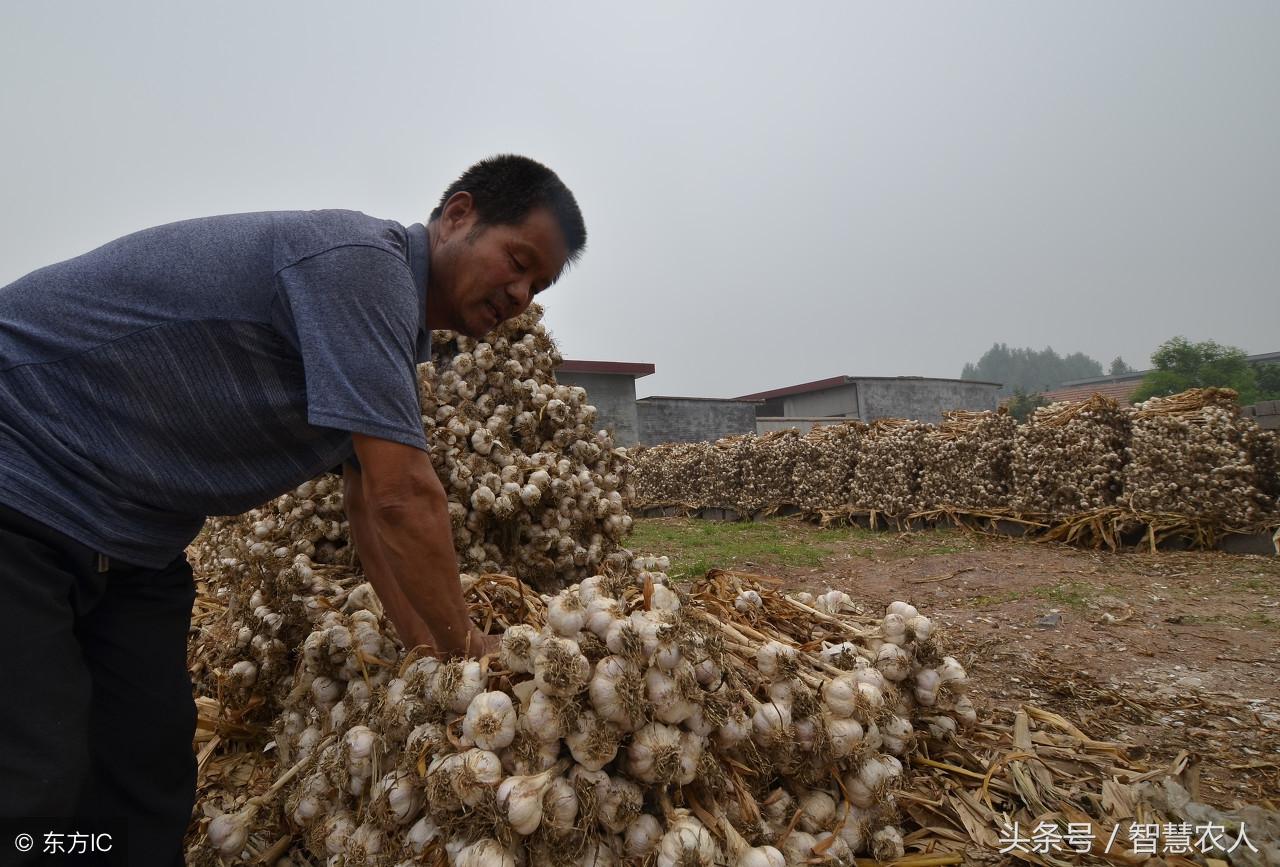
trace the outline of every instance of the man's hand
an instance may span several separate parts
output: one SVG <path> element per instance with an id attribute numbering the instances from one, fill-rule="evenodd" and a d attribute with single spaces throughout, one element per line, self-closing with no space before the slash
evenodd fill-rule
<path id="1" fill-rule="evenodd" d="M 361 469 L 348 468 L 344 473 L 348 520 L 366 572 L 404 642 L 422 643 L 429 638 L 441 656 L 465 655 L 480 657 L 494 645 L 473 635 L 481 635 L 470 622 L 461 591 L 446 495 L 425 452 L 412 447 L 359 434 L 352 435 Z"/>
<path id="2" fill-rule="evenodd" d="M 477 628 L 473 627 L 468 653 L 469 657 L 477 659 L 483 656 L 490 655 L 496 657 L 500 648 L 501 640 L 501 635 L 488 635 Z"/>

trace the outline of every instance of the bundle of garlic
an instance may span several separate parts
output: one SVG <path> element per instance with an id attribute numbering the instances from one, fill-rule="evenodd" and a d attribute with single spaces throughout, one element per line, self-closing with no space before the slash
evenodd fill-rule
<path id="1" fill-rule="evenodd" d="M 596 571 L 629 531 L 630 463 L 626 450 L 615 447 L 609 432 L 591 429 L 597 418 L 584 389 L 556 384 L 552 371 L 561 359 L 535 305 L 523 315 L 505 322 L 486 343 L 448 332 L 433 333 L 433 361 L 420 367 L 420 400 L 432 461 L 449 496 L 459 563 L 465 569 L 498 571 L 519 569 L 528 581 L 549 582 Z M 300 553 L 320 564 L 342 561 L 348 539 L 339 480 L 322 476 L 242 517 L 212 520 L 199 544 L 227 568 L 282 568 Z"/>
<path id="2" fill-rule="evenodd" d="M 926 449 L 926 439 L 932 429 L 928 424 L 896 419 L 884 419 L 874 422 L 861 441 L 853 477 L 852 501 L 856 506 L 893 516 L 906 516 L 921 509 L 920 480 Z"/>
<path id="3" fill-rule="evenodd" d="M 1254 464 L 1257 425 L 1240 415 L 1235 392 L 1225 389 L 1197 389 L 1169 398 L 1153 398 L 1134 408 L 1132 436 L 1124 478 L 1125 502 L 1137 511 L 1184 515 L 1215 523 L 1245 525 L 1259 521 L 1269 510 L 1268 499 L 1259 486 L 1260 476 Z"/>
<path id="4" fill-rule="evenodd" d="M 487 343 L 444 332 L 433 334 L 433 361 L 419 368 L 423 422 L 434 467 L 447 492 L 460 568 L 475 571 L 513 571 L 548 589 L 630 559 L 619 543 L 630 530 L 630 459 L 605 431 L 591 430 L 597 416 L 583 389 L 555 384 L 553 370 L 560 357 L 536 307 L 498 328 Z M 286 650 L 298 647 L 310 630 L 307 614 L 291 601 L 303 596 L 325 608 L 352 611 L 366 603 L 349 595 L 373 596 L 370 590 L 339 567 L 353 562 L 339 476 L 324 475 L 242 516 L 211 519 L 189 552 L 200 579 L 213 585 L 220 612 L 206 624 L 197 642 L 208 647 L 195 674 L 207 687 L 243 695 L 256 686 L 270 695 L 269 683 L 289 672 Z"/>
<path id="5" fill-rule="evenodd" d="M 851 863 L 855 854 L 900 857 L 903 843 L 892 792 L 906 784 L 905 769 L 921 728 L 943 738 L 975 720 L 964 669 L 938 651 L 930 621 L 907 603 L 895 602 L 883 615 L 863 616 L 848 595 L 836 590 L 808 602 L 715 571 L 685 593 L 670 586 L 654 558 L 637 558 L 625 572 L 593 575 L 554 596 L 539 596 L 508 576 L 467 577 L 468 599 L 488 620 L 506 627 L 498 659 L 473 662 L 381 659 L 389 649 L 374 611 L 358 607 L 348 614 L 297 602 L 313 616 L 314 631 L 303 641 L 295 679 L 278 682 L 284 708 L 272 726 L 280 778 L 269 794 L 246 801 L 228 789 L 207 792 L 200 808 L 210 819 L 187 853 L 191 864 L 240 863 L 254 859 L 281 837 L 293 836 L 297 857 L 338 863 L 587 864 L 649 861 L 665 865 Z M 752 602 L 741 612 L 731 602 L 739 596 Z"/>
<path id="6" fill-rule="evenodd" d="M 861 438 L 866 434 L 867 426 L 858 420 L 827 425 L 816 426 L 803 436 L 797 445 L 792 484 L 794 495 L 793 505 L 809 514 L 850 509 L 854 475 Z"/>
<path id="7" fill-rule="evenodd" d="M 962 510 L 980 510 L 1006 507 L 1008 503 L 1014 435 L 1017 425 L 1013 417 L 1003 410 L 998 412 L 943 412 L 944 422 L 926 437 L 921 465 L 919 500 L 922 508 L 950 508 Z"/>
<path id="8" fill-rule="evenodd" d="M 741 457 L 741 493 L 739 499 L 739 511 L 750 514 L 767 508 L 775 508 L 781 504 L 792 504 L 796 499 L 793 476 L 800 447 L 801 436 L 797 430 L 789 429 L 750 436 L 745 442 Z"/>
<path id="9" fill-rule="evenodd" d="M 1095 394 L 1090 400 L 1076 403 L 1058 403 L 1037 409 L 1029 421 L 1018 427 L 1015 437 L 1012 467 L 1013 483 L 1011 505 L 1014 511 L 1066 516 L 1115 505 L 1122 491 L 1123 473 L 1130 436 L 1130 416 L 1111 399 Z"/>
<path id="10" fill-rule="evenodd" d="M 707 447 L 705 443 L 671 443 L 632 449 L 633 466 L 634 504 L 640 507 L 657 507 L 682 506 L 695 508 L 701 506 L 705 498 L 702 492 L 706 470 L 703 454 Z"/>

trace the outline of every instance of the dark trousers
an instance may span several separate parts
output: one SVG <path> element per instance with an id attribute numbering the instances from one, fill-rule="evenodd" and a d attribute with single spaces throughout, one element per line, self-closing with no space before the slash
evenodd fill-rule
<path id="1" fill-rule="evenodd" d="M 0 817 L 99 818 L 127 825 L 127 860 L 117 845 L 109 862 L 162 867 L 183 863 L 182 842 L 192 811 L 196 776 L 192 745 L 196 715 L 186 663 L 186 641 L 195 592 L 191 568 L 181 556 L 159 571 L 106 561 L 94 551 L 10 509 L 0 506 L 0 619 L 4 646 L 0 648 Z M 10 840 L 0 840 L 0 864 L 15 854 Z M 83 857 L 68 859 L 67 863 L 87 863 Z"/>

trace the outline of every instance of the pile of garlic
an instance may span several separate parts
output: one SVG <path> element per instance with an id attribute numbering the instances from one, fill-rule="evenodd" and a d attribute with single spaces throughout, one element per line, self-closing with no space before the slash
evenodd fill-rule
<path id="1" fill-rule="evenodd" d="M 921 465 L 919 500 L 922 509 L 949 508 L 964 510 L 981 510 L 1005 507 L 1008 503 L 1011 480 L 1011 465 L 1016 422 L 1007 412 L 957 412 L 944 412 L 944 422 L 927 437 Z"/>
<path id="2" fill-rule="evenodd" d="M 861 440 L 853 478 L 851 500 L 855 507 L 891 516 L 907 516 L 921 509 L 920 484 L 926 439 L 931 430 L 930 426 L 919 422 L 890 419 L 883 419 L 873 423 L 867 433 Z"/>
<path id="3" fill-rule="evenodd" d="M 792 471 L 795 496 L 793 504 L 804 512 L 812 514 L 847 509 L 851 506 L 854 476 L 862 438 L 866 436 L 867 425 L 857 420 L 816 426 L 806 433 L 798 445 L 796 461 Z"/>
<path id="4" fill-rule="evenodd" d="M 1017 512 L 1067 516 L 1115 505 L 1121 494 L 1131 426 L 1130 414 L 1111 399 L 1096 395 L 1088 401 L 1080 403 L 1057 403 L 1038 408 L 1027 423 L 1019 426 L 1015 437 L 1012 467 L 1011 507 Z"/>
<path id="5" fill-rule="evenodd" d="M 1124 501 L 1137 511 L 1180 514 L 1227 524 L 1250 524 L 1264 517 L 1270 504 L 1261 486 L 1266 475 L 1255 464 L 1265 440 L 1254 421 L 1242 417 L 1233 391 L 1208 388 L 1175 398 L 1154 398 L 1136 406 L 1124 480 Z"/>
<path id="6" fill-rule="evenodd" d="M 303 641 L 295 679 L 277 686 L 287 696 L 272 729 L 281 778 L 275 808 L 222 791 L 204 798 L 205 833 L 187 853 L 192 864 L 242 863 L 256 858 L 286 824 L 298 832 L 295 854 L 283 862 L 408 864 L 437 858 L 459 865 L 621 864 L 714 865 L 850 864 L 860 852 L 886 859 L 904 854 L 893 791 L 907 785 L 906 768 L 921 727 L 942 738 L 976 720 L 963 667 L 938 653 L 931 622 L 908 603 L 894 602 L 882 617 L 861 617 L 847 593 L 787 596 L 734 578 L 732 587 L 696 585 L 686 594 L 667 584 L 664 558 L 636 558 L 624 574 L 591 576 L 554 596 L 537 597 L 501 577 L 466 578 L 470 600 L 488 599 L 495 620 L 524 617 L 506 628 L 497 660 L 442 662 L 430 657 L 397 662 L 374 609 L 340 610 L 298 602 L 314 615 L 314 631 Z M 805 615 L 823 650 L 805 653 L 781 629 L 798 629 Z"/>
<path id="7" fill-rule="evenodd" d="M 726 438 L 713 443 L 678 443 L 646 448 L 638 454 L 633 471 L 637 506 L 730 509 L 747 516 L 789 505 L 818 517 L 872 510 L 894 519 L 933 509 L 1031 514 L 1060 519 L 1103 508 L 1128 506 L 1139 514 L 1164 513 L 1235 527 L 1270 520 L 1280 513 L 1280 435 L 1240 416 L 1233 391 L 1193 390 L 1128 410 L 1099 395 L 1085 401 L 1039 408 L 1028 423 L 1019 426 L 1006 412 L 947 412 L 940 427 L 893 419 L 817 426 L 803 436 L 794 430 Z"/>
<path id="8" fill-rule="evenodd" d="M 460 568 L 477 571 L 519 570 L 527 580 L 550 585 L 598 571 L 630 531 L 630 458 L 607 431 L 594 429 L 598 413 L 581 387 L 556 384 L 553 372 L 561 358 L 535 304 L 526 313 L 501 325 L 486 342 L 443 331 L 433 332 L 432 361 L 419 367 L 422 418 L 433 464 L 448 493 Z M 316 564 L 343 562 L 350 554 L 340 478 L 323 475 L 241 517 L 212 519 L 197 544 L 224 568 L 244 572 L 283 568 L 301 554 Z"/>
<path id="9" fill-rule="evenodd" d="M 535 305 L 523 315 L 506 322 L 484 343 L 447 332 L 434 332 L 432 362 L 419 367 L 421 409 L 433 465 L 448 494 L 460 570 L 519 573 L 526 581 L 551 589 L 606 568 L 625 568 L 631 556 L 619 545 L 630 529 L 630 459 L 625 449 L 615 447 L 608 431 L 592 430 L 597 416 L 583 389 L 556 384 L 553 371 L 560 357 Z M 305 639 L 311 628 L 297 598 L 324 599 L 326 605 L 352 610 L 347 594 L 356 588 L 342 568 L 353 561 L 340 476 L 326 474 L 241 516 L 211 519 L 189 551 L 199 579 L 212 585 L 224 611 L 206 624 L 197 640 L 195 681 L 212 695 L 230 689 L 230 696 L 275 695 L 270 685 L 290 672 L 287 651 Z"/>

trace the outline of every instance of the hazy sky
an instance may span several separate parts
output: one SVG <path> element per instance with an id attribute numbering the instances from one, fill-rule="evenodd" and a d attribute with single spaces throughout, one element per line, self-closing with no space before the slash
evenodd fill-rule
<path id="1" fill-rule="evenodd" d="M 579 198 L 591 236 L 583 263 L 545 296 L 549 322 L 566 357 L 653 362 L 658 373 L 638 382 L 638 393 L 731 396 L 839 374 L 953 376 L 996 341 L 1090 353 L 1105 364 L 1118 353 L 1141 368 L 1156 345 L 1174 334 L 1235 344 L 1255 354 L 1280 348 L 1280 2 L 742 3 L 435 3 L 225 2 L 119 2 L 6 3 L 0 13 L 0 189 L 0 283 L 147 225 L 219 212 L 342 206 L 409 223 L 423 219 L 444 187 L 473 160 L 503 150 L 529 154 L 556 169 Z"/>

